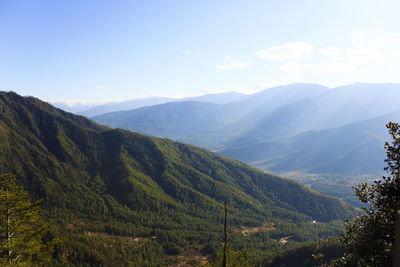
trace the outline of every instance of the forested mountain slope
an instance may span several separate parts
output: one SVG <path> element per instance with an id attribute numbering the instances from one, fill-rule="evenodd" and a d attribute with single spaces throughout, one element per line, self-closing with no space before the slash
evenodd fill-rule
<path id="1" fill-rule="evenodd" d="M 154 136 L 168 137 L 217 151 L 252 164 L 256 161 L 267 161 L 256 166 L 266 166 L 277 171 L 304 170 L 315 173 L 342 173 L 346 172 L 361 173 L 375 172 L 382 167 L 382 145 L 383 135 L 370 134 L 381 129 L 385 130 L 384 125 L 387 121 L 382 120 L 370 124 L 368 131 L 355 127 L 344 126 L 385 116 L 398 120 L 399 116 L 393 113 L 398 109 L 397 101 L 400 97 L 400 84 L 376 84 L 358 83 L 330 89 L 319 85 L 297 83 L 289 85 L 272 88 L 248 96 L 240 101 L 223 105 L 195 102 L 177 102 L 126 111 L 105 114 L 92 118 L 98 122 L 109 126 L 133 130 Z M 369 152 L 373 153 L 374 157 L 366 157 Z M 350 151 L 350 146 L 355 149 Z"/>
<path id="2" fill-rule="evenodd" d="M 109 129 L 93 123 L 87 119 L 60 111 L 35 98 L 24 98 L 12 93 L 1 93 L 1 100 L 1 141 L 2 170 L 14 172 L 28 184 L 35 185 L 39 194 L 43 197 L 54 197 L 59 199 L 67 192 L 69 196 L 74 192 L 66 189 L 71 186 L 79 191 L 90 190 L 95 186 L 103 188 L 98 193 L 98 197 L 102 193 L 138 210 L 155 209 L 158 197 L 163 197 L 164 205 L 180 210 L 182 203 L 193 204 L 200 207 L 218 206 L 223 199 L 229 196 L 239 207 L 247 208 L 250 212 L 261 213 L 266 210 L 261 206 L 269 203 L 275 206 L 267 212 L 272 215 L 274 210 L 291 208 L 289 213 L 298 212 L 314 217 L 319 220 L 326 220 L 345 217 L 347 208 L 335 199 L 327 198 L 311 192 L 299 184 L 263 173 L 239 162 L 210 153 L 205 150 L 181 144 L 165 139 L 155 139 L 127 131 Z M 323 203 L 337 205 L 334 209 L 318 208 Z M 304 206 L 315 206 L 317 209 L 308 209 Z M 88 207 L 82 206 L 82 215 Z M 79 197 L 86 197 L 85 193 Z"/>
<path id="3" fill-rule="evenodd" d="M 83 117 L 64 112 L 32 97 L 22 97 L 14 93 L 0 92 L 0 169 L 2 173 L 11 172 L 17 176 L 17 180 L 37 198 L 44 198 L 46 214 L 60 225 L 68 228 L 80 221 L 80 231 L 102 232 L 118 235 L 141 236 L 157 235 L 166 252 L 171 252 L 168 241 L 180 249 L 194 243 L 203 244 L 215 243 L 215 233 L 220 233 L 223 202 L 229 201 L 230 223 L 234 226 L 255 226 L 267 222 L 306 222 L 313 219 L 324 222 L 346 218 L 354 214 L 354 210 L 342 201 L 316 193 L 295 182 L 267 174 L 240 162 L 195 147 L 174 142 L 172 140 L 152 138 L 128 131 L 103 127 Z"/>

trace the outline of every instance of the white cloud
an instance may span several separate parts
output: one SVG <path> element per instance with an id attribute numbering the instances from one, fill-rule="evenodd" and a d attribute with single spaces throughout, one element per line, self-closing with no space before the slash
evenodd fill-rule
<path id="1" fill-rule="evenodd" d="M 340 56 L 343 52 L 343 49 L 338 48 L 336 47 L 330 46 L 326 48 L 322 48 L 318 49 L 318 53 L 325 56 L 330 57 L 336 57 Z"/>
<path id="2" fill-rule="evenodd" d="M 184 53 L 186 55 L 190 54 L 191 52 L 189 50 L 185 50 Z"/>
<path id="3" fill-rule="evenodd" d="M 306 72 L 314 74 L 325 75 L 335 75 L 361 73 L 366 72 L 369 64 L 385 60 L 385 51 L 383 42 L 371 42 L 366 44 L 362 47 L 352 48 L 344 48 L 331 46 L 323 48 L 319 48 L 317 54 L 315 54 L 310 63 L 301 63 L 293 61 L 288 61 L 279 66 L 278 69 L 285 72 L 291 73 L 300 79 L 302 73 Z"/>
<path id="4" fill-rule="evenodd" d="M 280 61 L 285 62 L 285 61 L 305 59 L 311 55 L 313 51 L 313 46 L 306 42 L 295 42 L 291 43 L 287 43 L 279 46 L 272 46 L 262 50 L 254 52 L 254 54 L 262 58 L 268 59 L 272 61 Z"/>
<path id="5" fill-rule="evenodd" d="M 375 47 L 352 48 L 345 48 L 331 47 L 319 49 L 319 53 L 332 59 L 333 60 L 349 60 L 361 62 L 368 62 L 383 59 L 384 55 L 382 51 Z"/>
<path id="6" fill-rule="evenodd" d="M 347 48 L 329 47 L 324 49 L 320 49 L 319 52 L 323 55 L 327 57 L 327 59 L 318 64 L 314 65 L 314 72 L 318 74 L 343 74 L 352 73 L 361 70 L 367 64 L 383 60 L 385 57 L 384 52 L 374 46 L 370 47 L 358 48 Z"/>
<path id="7" fill-rule="evenodd" d="M 105 86 L 97 86 L 94 88 L 99 89 L 106 89 L 109 87 Z"/>
<path id="8" fill-rule="evenodd" d="M 393 51 L 390 56 L 391 58 L 396 60 L 400 59 L 400 50 L 395 50 L 397 51 Z"/>
<path id="9" fill-rule="evenodd" d="M 225 58 L 227 62 L 227 64 L 221 64 L 216 67 L 223 70 L 234 70 L 250 68 L 252 63 L 251 61 L 239 61 L 230 56 L 226 56 Z"/>
<path id="10" fill-rule="evenodd" d="M 175 85 L 179 85 L 182 83 L 179 81 L 175 80 L 170 82 L 172 83 L 171 84 Z"/>

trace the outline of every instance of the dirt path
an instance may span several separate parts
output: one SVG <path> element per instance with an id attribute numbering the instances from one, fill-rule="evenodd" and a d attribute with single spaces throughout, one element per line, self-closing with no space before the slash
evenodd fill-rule
<path id="1" fill-rule="evenodd" d="M 258 227 L 248 227 L 242 226 L 241 229 L 237 229 L 234 231 L 239 232 L 239 231 L 245 236 L 256 233 L 261 232 L 273 231 L 277 229 L 275 226 L 275 223 L 264 223 L 262 226 Z"/>
<path id="2" fill-rule="evenodd" d="M 293 235 L 289 236 L 283 237 L 279 239 L 279 242 L 284 245 L 288 242 L 289 242 L 289 239 L 295 236 Z"/>

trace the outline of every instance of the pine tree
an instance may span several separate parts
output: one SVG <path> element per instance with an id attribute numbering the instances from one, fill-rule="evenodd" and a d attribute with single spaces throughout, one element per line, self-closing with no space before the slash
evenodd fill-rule
<path id="1" fill-rule="evenodd" d="M 396 213 L 400 206 L 400 124 L 391 122 L 386 125 L 393 140 L 391 143 L 386 142 L 385 147 L 387 154 L 386 162 L 388 166 L 384 169 L 388 174 L 381 179 L 376 181 L 371 185 L 364 183 L 359 184 L 355 189 L 356 193 L 360 200 L 368 205 L 362 208 L 362 213 L 351 222 L 346 221 L 346 232 L 342 237 L 343 243 L 348 252 L 342 259 L 334 263 L 339 266 L 392 266 L 392 253 L 395 234 L 394 228 Z"/>
<path id="2" fill-rule="evenodd" d="M 216 267 L 245 267 L 250 266 L 250 260 L 247 256 L 247 250 L 235 251 L 228 243 L 227 228 L 227 207 L 225 201 L 224 206 L 224 235 L 223 250 L 221 254 L 221 252 L 217 252 L 213 261 L 210 261 L 207 266 Z"/>
<path id="3" fill-rule="evenodd" d="M 47 232 L 48 226 L 39 216 L 39 212 L 41 205 L 41 201 L 32 202 L 28 192 L 24 190 L 22 186 L 17 186 L 15 176 L 8 174 L 0 175 L 0 266 L 23 266 L 42 265 L 50 260 L 50 254 L 52 250 L 51 242 L 45 242 L 44 239 Z"/>

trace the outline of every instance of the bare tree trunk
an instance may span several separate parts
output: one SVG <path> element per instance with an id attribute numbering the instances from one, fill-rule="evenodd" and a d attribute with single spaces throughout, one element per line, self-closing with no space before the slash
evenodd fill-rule
<path id="1" fill-rule="evenodd" d="M 6 205 L 6 231 L 8 250 L 8 260 L 10 265 L 12 262 L 12 258 L 11 241 L 11 235 L 10 222 L 9 211 L 8 202 Z"/>
<path id="2" fill-rule="evenodd" d="M 223 256 L 223 267 L 226 267 L 227 265 L 227 212 L 226 201 L 224 204 L 224 215 L 225 213 L 224 220 L 224 239 Z"/>

